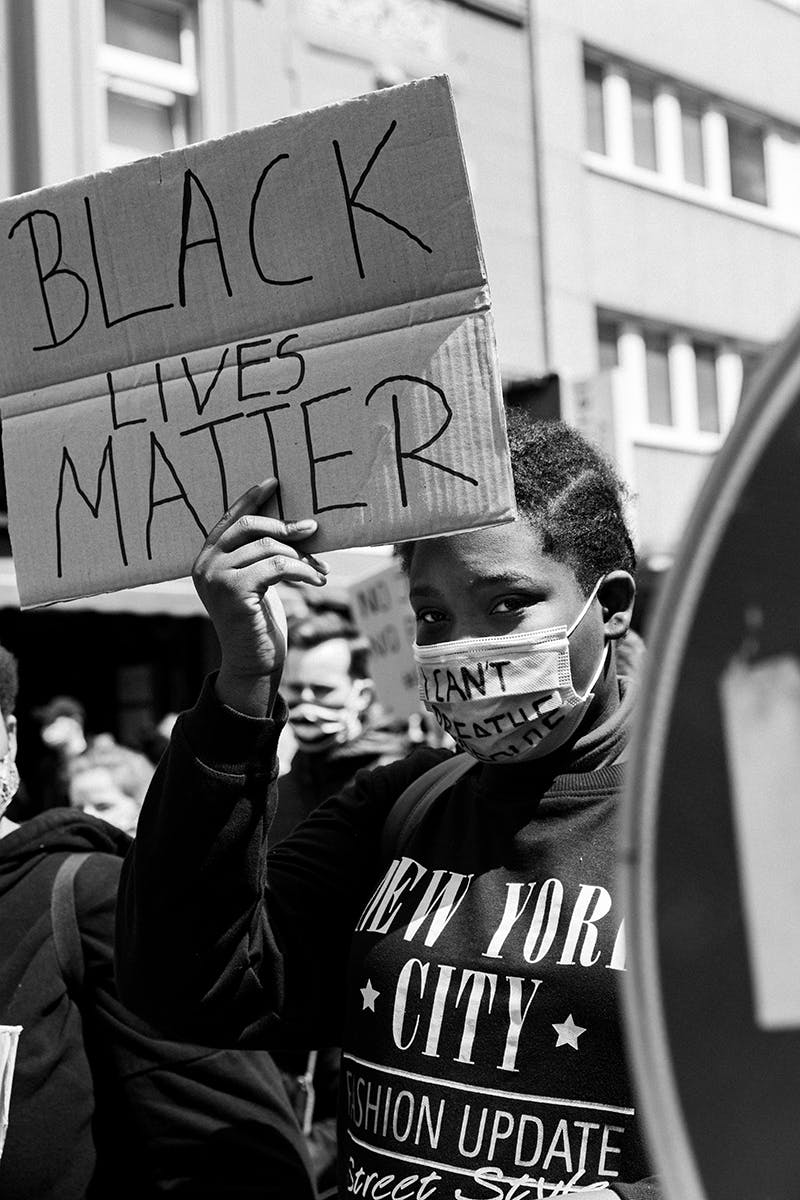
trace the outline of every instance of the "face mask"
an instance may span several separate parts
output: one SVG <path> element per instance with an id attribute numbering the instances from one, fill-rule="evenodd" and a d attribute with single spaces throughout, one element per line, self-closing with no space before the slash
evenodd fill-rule
<path id="1" fill-rule="evenodd" d="M 594 600 L 603 578 L 599 579 L 572 627 L 562 626 L 495 637 L 469 638 L 427 646 L 414 646 L 421 700 L 459 747 L 481 761 L 502 763 L 532 760 L 550 753 L 564 744 L 576 730 L 594 698 L 593 689 L 606 661 L 606 648 L 583 696 L 576 693 L 572 680 L 568 638 L 578 626 Z"/>
<path id="2" fill-rule="evenodd" d="M 20 779 L 15 760 L 8 751 L 0 761 L 0 816 L 1 818 L 19 789 Z"/>
<path id="3" fill-rule="evenodd" d="M 290 707 L 288 713 L 294 734 L 302 749 L 310 753 L 319 753 L 338 745 L 343 745 L 353 741 L 360 735 L 363 727 L 362 715 L 368 703 L 369 695 L 365 681 L 354 681 L 349 698 L 345 704 L 340 706 L 328 706 L 314 702 L 302 701 Z"/>

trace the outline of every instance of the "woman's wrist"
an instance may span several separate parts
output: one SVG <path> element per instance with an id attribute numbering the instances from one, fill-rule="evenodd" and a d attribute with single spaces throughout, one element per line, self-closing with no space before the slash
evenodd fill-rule
<path id="1" fill-rule="evenodd" d="M 223 663 L 218 673 L 215 683 L 215 692 L 220 702 L 237 712 L 250 717 L 266 718 L 271 715 L 278 692 L 281 674 L 279 670 L 267 675 L 244 675 L 226 670 Z"/>

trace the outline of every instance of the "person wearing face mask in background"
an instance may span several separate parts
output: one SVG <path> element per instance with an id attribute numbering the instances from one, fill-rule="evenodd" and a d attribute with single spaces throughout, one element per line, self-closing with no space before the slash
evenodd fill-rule
<path id="1" fill-rule="evenodd" d="M 87 740 L 85 732 L 86 713 L 80 701 L 69 695 L 58 695 L 52 697 L 47 703 L 31 710 L 32 723 L 38 726 L 38 744 L 34 753 L 30 754 L 24 784 L 13 803 L 10 814 L 17 821 L 25 820 L 47 809 L 69 805 L 69 778 L 71 762 L 87 749 Z"/>
<path id="2" fill-rule="evenodd" d="M 312 606 L 298 620 L 289 622 L 287 655 L 281 690 L 288 707 L 288 727 L 296 744 L 287 773 L 281 776 L 281 804 L 272 823 L 272 839 L 276 845 L 328 796 L 342 789 L 360 769 L 376 767 L 403 757 L 411 747 L 406 726 L 389 718 L 377 701 L 374 684 L 369 673 L 369 645 L 355 627 L 347 611 L 337 606 Z"/>
<path id="3" fill-rule="evenodd" d="M 511 458 L 519 515 L 515 523 L 407 543 L 403 550 L 415 619 L 420 695 L 459 750 L 422 749 L 391 765 L 360 773 L 276 846 L 269 825 L 282 800 L 274 751 L 286 711 L 280 694 L 284 642 L 271 586 L 288 577 L 323 586 L 327 567 L 302 551 L 314 521 L 282 521 L 264 513 L 276 481 L 266 481 L 241 497 L 212 531 L 195 565 L 195 582 L 221 638 L 222 664 L 193 709 L 182 716 L 143 808 L 139 834 L 125 865 L 121 893 L 119 979 L 129 1003 L 170 1026 L 239 1044 L 266 1045 L 290 1031 L 341 1042 L 343 1077 L 339 1115 L 340 1194 L 470 1200 L 565 1194 L 597 1187 L 607 1199 L 652 1200 L 662 1192 L 650 1170 L 624 1043 L 620 987 L 626 965 L 625 926 L 617 878 L 618 821 L 636 688 L 616 671 L 616 643 L 629 629 L 635 593 L 635 553 L 624 515 L 624 492 L 609 463 L 571 427 L 508 413 Z M 186 821 L 196 834 L 192 845 L 177 841 L 173 831 Z"/>
<path id="4" fill-rule="evenodd" d="M 339 791 L 351 781 L 358 770 L 374 768 L 402 757 L 410 747 L 403 727 L 390 721 L 376 701 L 374 685 L 369 674 L 369 646 L 354 626 L 347 611 L 334 606 L 311 605 L 288 622 L 288 650 L 282 688 L 290 719 L 285 731 L 294 737 L 295 747 L 287 773 L 281 775 L 281 803 L 271 827 L 271 837 L 276 844 L 289 836 L 296 826 L 330 795 Z M 336 1193 L 336 1116 L 340 1070 L 338 1046 L 287 1049 L 275 1044 L 273 1054 L 306 1137 L 321 1197 Z"/>

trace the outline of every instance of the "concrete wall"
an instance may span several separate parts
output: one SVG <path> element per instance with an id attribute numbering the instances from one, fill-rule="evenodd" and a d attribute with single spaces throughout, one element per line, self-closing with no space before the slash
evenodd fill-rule
<path id="1" fill-rule="evenodd" d="M 800 116 L 800 92 L 797 79 L 797 66 L 800 55 L 800 15 L 768 0 L 737 0 L 727 3 L 713 0 L 604 0 L 546 0 L 548 6 L 562 9 L 586 41 L 721 96 L 795 122 Z"/>
<path id="2" fill-rule="evenodd" d="M 757 223 L 589 172 L 585 181 L 591 235 L 589 290 L 598 305 L 710 332 L 769 344 L 785 329 L 800 304 L 800 237 Z"/>
<path id="3" fill-rule="evenodd" d="M 540 115 L 541 178 L 547 295 L 551 355 L 549 367 L 573 377 L 586 377 L 594 372 L 597 364 L 595 308 L 592 293 L 587 252 L 592 240 L 587 203 L 585 174 L 581 159 L 584 142 L 583 55 L 574 5 L 567 0 L 562 3 L 545 0 L 537 4 L 534 79 Z"/>
<path id="4" fill-rule="evenodd" d="M 714 455 L 676 450 L 636 443 L 633 448 L 636 540 L 639 551 L 645 555 L 673 553 L 679 544 L 686 521 L 713 459 Z"/>
<path id="5" fill-rule="evenodd" d="M 585 136 L 582 47 L 590 44 L 729 101 L 800 126 L 800 90 L 797 85 L 797 63 L 800 59 L 800 16 L 766 0 L 740 0 L 723 11 L 716 0 L 682 0 L 666 5 L 660 0 L 537 0 L 537 70 L 543 128 L 546 262 L 554 369 L 579 377 L 592 373 L 597 366 L 595 314 L 598 305 L 755 342 L 770 343 L 785 329 L 800 304 L 800 237 L 770 224 L 768 212 L 760 222 L 662 194 L 654 188 L 599 175 L 584 166 Z"/>
<path id="6" fill-rule="evenodd" d="M 458 116 L 473 192 L 477 218 L 493 300 L 501 363 L 507 377 L 542 374 L 546 370 L 539 299 L 539 264 L 534 191 L 534 157 L 529 47 L 526 30 L 448 5 L 448 67 L 454 83 Z"/>

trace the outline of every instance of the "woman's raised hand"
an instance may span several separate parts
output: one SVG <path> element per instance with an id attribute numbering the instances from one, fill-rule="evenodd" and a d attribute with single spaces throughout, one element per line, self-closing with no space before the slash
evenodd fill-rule
<path id="1" fill-rule="evenodd" d="M 196 590 L 214 625 L 221 647 L 221 664 L 216 685 L 218 697 L 232 708 L 250 715 L 263 716 L 269 711 L 278 687 L 286 651 L 286 623 L 280 598 L 271 586 L 283 580 L 322 586 L 326 582 L 327 565 L 302 551 L 302 542 L 318 529 L 315 519 L 285 521 L 263 515 L 263 509 L 278 487 L 274 477 L 252 487 L 236 500 L 211 531 L 194 565 L 192 574 Z"/>

